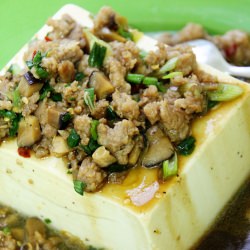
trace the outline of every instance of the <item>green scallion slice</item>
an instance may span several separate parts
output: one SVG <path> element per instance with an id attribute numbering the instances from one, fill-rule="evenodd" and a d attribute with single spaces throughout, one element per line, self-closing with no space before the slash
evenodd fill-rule
<path id="1" fill-rule="evenodd" d="M 219 83 L 218 85 L 218 89 L 216 90 L 207 92 L 208 98 L 209 100 L 214 101 L 227 101 L 232 100 L 242 95 L 244 91 L 241 86 L 229 84 Z"/>
<path id="2" fill-rule="evenodd" d="M 51 219 L 47 218 L 45 218 L 44 221 L 46 224 L 51 224 L 52 223 Z"/>
<path id="3" fill-rule="evenodd" d="M 127 74 L 126 79 L 127 82 L 137 84 L 143 83 L 142 82 L 144 78 L 144 75 L 140 74 L 133 74 L 129 73 L 131 74 Z"/>
<path id="4" fill-rule="evenodd" d="M 95 42 L 90 52 L 89 58 L 88 60 L 89 66 L 94 67 L 101 68 L 103 64 L 104 59 L 106 54 L 107 47 L 106 47 Z"/>
<path id="5" fill-rule="evenodd" d="M 177 76 L 183 76 L 183 73 L 178 71 L 174 72 L 172 72 L 162 77 L 162 79 L 171 79 Z"/>
<path id="6" fill-rule="evenodd" d="M 75 75 L 75 80 L 78 81 L 82 81 L 83 80 L 85 76 L 83 72 L 77 72 Z"/>
<path id="7" fill-rule="evenodd" d="M 157 87 L 158 79 L 155 77 L 145 77 L 143 80 L 143 84 L 146 85 L 156 85 Z"/>
<path id="8" fill-rule="evenodd" d="M 122 27 L 119 27 L 118 31 L 117 31 L 119 35 L 120 35 L 126 39 L 129 40 L 133 41 L 133 34 L 130 32 L 126 30 Z"/>
<path id="9" fill-rule="evenodd" d="M 159 73 L 162 74 L 163 74 L 172 70 L 175 69 L 176 65 L 178 61 L 178 57 L 174 57 L 170 59 L 160 68 Z"/>
<path id="10" fill-rule="evenodd" d="M 111 106 L 108 106 L 106 112 L 106 116 L 108 120 L 114 120 L 118 118 L 117 114 L 115 112 Z"/>
<path id="11" fill-rule="evenodd" d="M 19 91 L 17 87 L 13 92 L 12 95 L 13 100 L 13 104 L 14 108 L 19 109 L 21 105 L 21 96 Z"/>
<path id="12" fill-rule="evenodd" d="M 74 185 L 74 189 L 78 194 L 83 195 L 86 187 L 87 186 L 86 183 L 83 182 L 79 180 L 75 180 L 73 181 Z"/>
<path id="13" fill-rule="evenodd" d="M 94 92 L 94 88 L 88 88 L 84 90 L 84 101 L 87 106 L 88 106 L 91 112 L 94 110 L 94 98 L 95 100 L 94 96 L 95 98 L 94 94 L 95 96 Z"/>
<path id="14" fill-rule="evenodd" d="M 35 69 L 36 73 L 40 79 L 46 79 L 49 75 L 49 74 L 43 67 L 39 66 L 35 66 Z"/>
<path id="15" fill-rule="evenodd" d="M 99 125 L 99 121 L 97 120 L 92 120 L 91 122 L 91 126 L 90 130 L 91 136 L 94 140 L 97 140 L 98 139 L 97 126 Z"/>
<path id="16" fill-rule="evenodd" d="M 193 151 L 195 147 L 195 141 L 196 141 L 194 137 L 192 136 L 190 136 L 186 138 L 177 145 L 177 149 L 180 154 L 183 155 L 190 155 Z"/>
<path id="17" fill-rule="evenodd" d="M 7 235 L 11 233 L 11 229 L 7 226 L 2 229 L 2 230 L 5 235 Z"/>
<path id="18" fill-rule="evenodd" d="M 78 146 L 78 145 L 80 141 L 80 137 L 75 130 L 76 129 L 72 129 L 67 139 L 67 143 L 70 148 L 74 148 L 74 147 Z"/>
<path id="19" fill-rule="evenodd" d="M 163 179 L 167 179 L 167 178 L 172 176 L 177 175 L 178 171 L 178 162 L 177 153 L 175 152 L 174 156 L 170 158 L 170 159 L 163 162 Z"/>

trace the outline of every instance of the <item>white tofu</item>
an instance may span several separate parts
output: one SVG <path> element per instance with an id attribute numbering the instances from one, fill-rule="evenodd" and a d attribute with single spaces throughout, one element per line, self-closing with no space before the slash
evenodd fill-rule
<path id="1" fill-rule="evenodd" d="M 76 193 L 73 188 L 72 176 L 67 174 L 67 170 L 62 159 L 53 157 L 38 159 L 33 156 L 29 158 L 23 158 L 18 155 L 16 141 L 8 141 L 3 143 L 0 148 L 0 202 L 7 204 L 26 214 L 43 218 L 51 218 L 53 226 L 59 229 L 68 231 L 79 237 L 88 244 L 118 250 L 143 250 L 188 249 L 198 240 L 211 225 L 220 212 L 230 199 L 249 176 L 250 172 L 250 124 L 249 120 L 250 108 L 250 89 L 248 85 L 206 66 L 200 66 L 206 70 L 218 76 L 220 81 L 235 84 L 240 84 L 245 88 L 245 93 L 240 99 L 221 105 L 215 110 L 194 122 L 192 130 L 197 141 L 195 150 L 190 157 L 180 157 L 180 174 L 163 185 L 157 182 L 157 173 L 155 169 L 147 170 L 140 168 L 132 170 L 123 185 L 108 184 L 101 192 L 93 194 L 86 193 L 83 197 Z M 64 13 L 68 13 L 79 22 L 91 26 L 92 22 L 88 18 L 88 13 L 74 5 L 66 5 L 56 14 L 56 18 Z M 143 37 L 138 43 L 143 47 L 156 44 L 150 39 Z M 42 36 L 47 33 L 47 26 L 39 32 L 38 36 Z M 14 60 L 18 61 L 22 57 L 23 49 Z"/>

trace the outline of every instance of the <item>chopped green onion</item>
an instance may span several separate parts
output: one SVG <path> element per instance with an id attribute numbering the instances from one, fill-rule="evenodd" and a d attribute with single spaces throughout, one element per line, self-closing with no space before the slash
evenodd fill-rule
<path id="1" fill-rule="evenodd" d="M 207 93 L 209 100 L 214 101 L 228 101 L 236 98 L 243 94 L 244 91 L 241 86 L 229 84 L 219 83 L 218 85 L 218 89 L 213 91 L 208 91 Z"/>
<path id="2" fill-rule="evenodd" d="M 5 235 L 7 235 L 11 233 L 11 229 L 7 226 L 2 229 L 2 230 Z"/>
<path id="3" fill-rule="evenodd" d="M 70 168 L 67 172 L 67 174 L 72 174 L 72 170 Z"/>
<path id="4" fill-rule="evenodd" d="M 16 136 L 18 128 L 19 122 L 22 116 L 21 115 L 21 114 L 16 113 L 12 111 L 4 110 L 0 110 L 0 118 L 1 116 L 7 118 L 8 118 L 11 124 L 11 127 L 9 129 L 9 133 L 10 137 L 12 137 Z"/>
<path id="5" fill-rule="evenodd" d="M 183 76 L 183 73 L 181 72 L 175 71 L 177 72 L 172 72 L 162 77 L 162 79 L 171 79 L 177 76 Z"/>
<path id="6" fill-rule="evenodd" d="M 88 60 L 89 66 L 94 67 L 101 68 L 103 64 L 103 63 L 106 53 L 107 48 L 105 46 L 101 45 L 96 42 L 95 42 L 90 52 L 89 58 Z"/>
<path id="7" fill-rule="evenodd" d="M 62 97 L 61 93 L 58 93 L 54 91 L 52 91 L 51 94 L 51 96 L 50 96 L 53 101 L 57 102 L 62 101 Z"/>
<path id="8" fill-rule="evenodd" d="M 143 80 L 143 84 L 146 85 L 156 85 L 157 87 L 158 79 L 155 77 L 145 77 Z"/>
<path id="9" fill-rule="evenodd" d="M 49 75 L 49 74 L 43 67 L 39 66 L 35 66 L 36 73 L 40 79 L 46 79 Z"/>
<path id="10" fill-rule="evenodd" d="M 76 129 L 72 129 L 67 139 L 67 143 L 70 148 L 74 148 L 75 147 L 79 144 L 80 140 L 80 137 L 75 130 Z"/>
<path id="11" fill-rule="evenodd" d="M 166 92 L 166 88 L 162 82 L 158 82 L 157 85 L 156 85 L 159 91 L 165 93 Z"/>
<path id="12" fill-rule="evenodd" d="M 84 76 L 83 72 L 77 72 L 75 75 L 75 80 L 78 81 L 82 81 L 84 79 L 85 75 Z"/>
<path id="13" fill-rule="evenodd" d="M 90 131 L 91 135 L 94 140 L 97 140 L 98 136 L 97 129 L 98 124 L 99 126 L 99 121 L 97 120 L 92 120 L 91 122 L 91 126 Z"/>
<path id="14" fill-rule="evenodd" d="M 13 92 L 12 96 L 13 98 L 13 104 L 14 108 L 20 108 L 21 104 L 21 96 L 19 91 L 17 87 Z"/>
<path id="15" fill-rule="evenodd" d="M 35 65 L 39 65 L 42 61 L 43 56 L 42 55 L 40 51 L 37 51 L 37 52 L 34 57 L 33 60 L 33 64 Z"/>
<path id="16" fill-rule="evenodd" d="M 94 110 L 94 88 L 88 88 L 84 90 L 84 101 L 87 106 L 88 106 L 91 112 Z"/>
<path id="17" fill-rule="evenodd" d="M 78 194 L 83 195 L 86 187 L 87 187 L 87 184 L 79 180 L 75 180 L 73 181 L 74 185 L 74 189 Z"/>
<path id="18" fill-rule="evenodd" d="M 190 155 L 193 151 L 195 147 L 195 141 L 196 141 L 194 137 L 193 136 L 189 136 L 177 145 L 178 152 L 182 155 Z"/>
<path id="19" fill-rule="evenodd" d="M 128 40 L 134 41 L 133 40 L 133 34 L 131 32 L 127 31 L 122 27 L 119 27 L 118 31 L 117 31 L 119 35 L 120 35 Z"/>
<path id="20" fill-rule="evenodd" d="M 175 68 L 178 60 L 178 57 L 174 57 L 170 59 L 160 68 L 159 73 L 162 74 L 163 74 L 172 70 Z"/>
<path id="21" fill-rule="evenodd" d="M 144 79 L 144 75 L 140 74 L 130 74 L 132 73 L 128 74 L 127 73 L 126 80 L 127 81 L 130 83 L 138 84 L 142 83 L 143 79 Z"/>
<path id="22" fill-rule="evenodd" d="M 220 103 L 221 102 L 208 100 L 207 105 L 207 110 L 209 110 L 216 106 L 216 105 Z"/>
<path id="23" fill-rule="evenodd" d="M 96 140 L 95 140 L 91 137 L 89 141 L 88 145 L 80 145 L 80 148 L 84 150 L 84 152 L 88 155 L 92 155 L 93 152 L 99 147 L 100 147 L 100 146 Z"/>
<path id="24" fill-rule="evenodd" d="M 167 179 L 167 178 L 172 176 L 177 175 L 178 171 L 178 164 L 177 153 L 175 152 L 174 156 L 170 159 L 163 162 L 163 179 Z"/>
<path id="25" fill-rule="evenodd" d="M 117 114 L 115 112 L 111 106 L 108 106 L 106 110 L 106 116 L 108 120 L 113 120 L 118 118 Z"/>
<path id="26" fill-rule="evenodd" d="M 33 60 L 28 60 L 30 61 L 26 61 L 26 64 L 29 69 L 31 69 L 34 65 L 32 61 Z"/>
<path id="27" fill-rule="evenodd" d="M 123 165 L 116 163 L 110 165 L 105 169 L 110 173 L 117 172 L 121 172 L 126 170 L 128 169 L 127 165 Z"/>
<path id="28" fill-rule="evenodd" d="M 44 221 L 46 224 L 51 224 L 52 223 L 51 219 L 47 218 L 45 218 Z"/>
<path id="29" fill-rule="evenodd" d="M 53 89 L 48 82 L 45 82 L 45 83 L 39 93 L 40 93 L 40 97 L 39 98 L 40 101 L 47 97 L 49 92 L 51 92 Z"/>

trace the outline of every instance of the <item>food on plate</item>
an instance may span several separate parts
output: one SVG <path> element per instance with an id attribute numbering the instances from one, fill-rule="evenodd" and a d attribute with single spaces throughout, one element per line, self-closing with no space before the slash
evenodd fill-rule
<path id="1" fill-rule="evenodd" d="M 240 30 L 231 30 L 222 35 L 217 35 L 211 36 L 213 35 L 208 34 L 204 27 L 199 24 L 193 23 L 188 23 L 183 29 L 176 33 L 167 33 L 167 32 L 163 34 L 159 37 L 159 41 L 163 42 L 169 45 L 174 45 L 188 41 L 198 39 L 205 39 L 209 40 L 215 44 L 221 51 L 226 60 L 230 63 L 241 66 L 250 66 L 250 36 L 247 32 Z"/>
<path id="2" fill-rule="evenodd" d="M 9 69 L 1 79 L 1 124 L 0 133 L 2 141 L 10 137 L 17 137 L 18 151 L 33 151 L 39 159 L 50 155 L 66 158 L 69 172 L 72 172 L 76 191 L 80 193 L 98 191 L 108 182 L 113 180 L 122 182 L 131 168 L 143 166 L 147 168 L 157 167 L 164 170 L 159 172 L 159 181 L 165 181 L 170 176 L 178 174 L 177 167 L 175 173 L 168 175 L 168 161 L 178 161 L 177 154 L 190 154 L 194 148 L 195 140 L 191 132 L 191 123 L 197 117 L 206 115 L 212 105 L 238 98 L 245 91 L 239 86 L 218 82 L 217 78 L 198 69 L 195 57 L 190 48 L 181 46 L 169 47 L 159 44 L 155 51 L 146 52 L 138 48 L 134 39 L 134 34 L 128 28 L 127 20 L 107 7 L 102 9 L 95 18 L 93 30 L 86 29 L 74 21 L 69 15 L 65 15 L 59 20 L 49 19 L 48 24 L 52 27 L 52 31 L 48 32 L 43 40 L 36 39 L 30 43 L 24 57 L 27 66 L 19 75 Z"/>
<path id="3" fill-rule="evenodd" d="M 49 218 L 45 218 L 43 221 L 35 217 L 26 217 L 22 216 L 14 210 L 6 206 L 0 205 L 0 249 L 13 250 L 19 249 L 23 250 L 26 249 L 30 250 L 35 249 L 60 250 L 79 250 L 96 249 L 84 246 L 80 240 L 65 232 L 59 232 L 54 230 L 50 228 L 50 225 L 54 223 Z"/>
<path id="4" fill-rule="evenodd" d="M 22 211 L 41 217 L 52 218 L 56 228 L 66 230 L 92 245 L 116 249 L 186 249 L 194 245 L 212 224 L 218 214 L 250 173 L 248 167 L 250 142 L 247 119 L 250 107 L 250 90 L 248 85 L 209 67 L 197 65 L 191 49 L 182 47 L 166 47 L 136 31 L 129 29 L 125 20 L 109 8 L 103 8 L 92 22 L 88 12 L 68 4 L 58 12 L 54 19 L 48 22 L 53 28 L 44 27 L 30 44 L 24 55 L 26 66 L 21 73 L 17 73 L 13 65 L 1 79 L 1 128 L 0 179 L 2 186 L 0 190 L 1 201 Z M 17 56 L 23 56 L 23 49 Z"/>

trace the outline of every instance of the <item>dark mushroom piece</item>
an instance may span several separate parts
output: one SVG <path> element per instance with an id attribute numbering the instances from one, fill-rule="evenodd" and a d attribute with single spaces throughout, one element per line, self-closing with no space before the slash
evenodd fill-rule
<path id="1" fill-rule="evenodd" d="M 162 162 L 165 160 L 169 159 L 173 154 L 174 153 L 174 149 L 169 139 L 168 138 L 158 126 L 154 126 L 150 128 L 149 128 L 146 133 L 147 143 L 147 147 L 145 150 L 142 160 L 142 165 L 146 167 L 153 167 Z"/>
<path id="2" fill-rule="evenodd" d="M 32 73 L 28 71 L 22 77 L 19 83 L 18 88 L 20 95 L 25 97 L 29 97 L 35 93 L 35 92 L 40 91 L 43 86 L 43 84 L 40 80 L 35 78 L 32 74 Z"/>
<path id="3" fill-rule="evenodd" d="M 108 95 L 112 94 L 115 90 L 114 86 L 111 83 L 107 77 L 102 72 L 98 71 L 93 71 L 89 78 L 89 84 L 91 88 L 94 88 L 95 92 L 96 95 L 98 99 L 103 99 L 107 97 Z"/>
<path id="4" fill-rule="evenodd" d="M 19 147 L 28 147 L 32 145 L 36 142 L 40 140 L 41 136 L 41 131 L 39 122 L 37 117 L 33 116 L 28 116 L 26 117 L 21 119 L 18 130 L 17 143 Z"/>
<path id="5" fill-rule="evenodd" d="M 66 112 L 57 108 L 58 107 L 49 107 L 48 110 L 48 123 L 52 126 L 60 130 L 61 130 L 65 129 L 71 120 L 71 114 L 68 112 Z"/>

